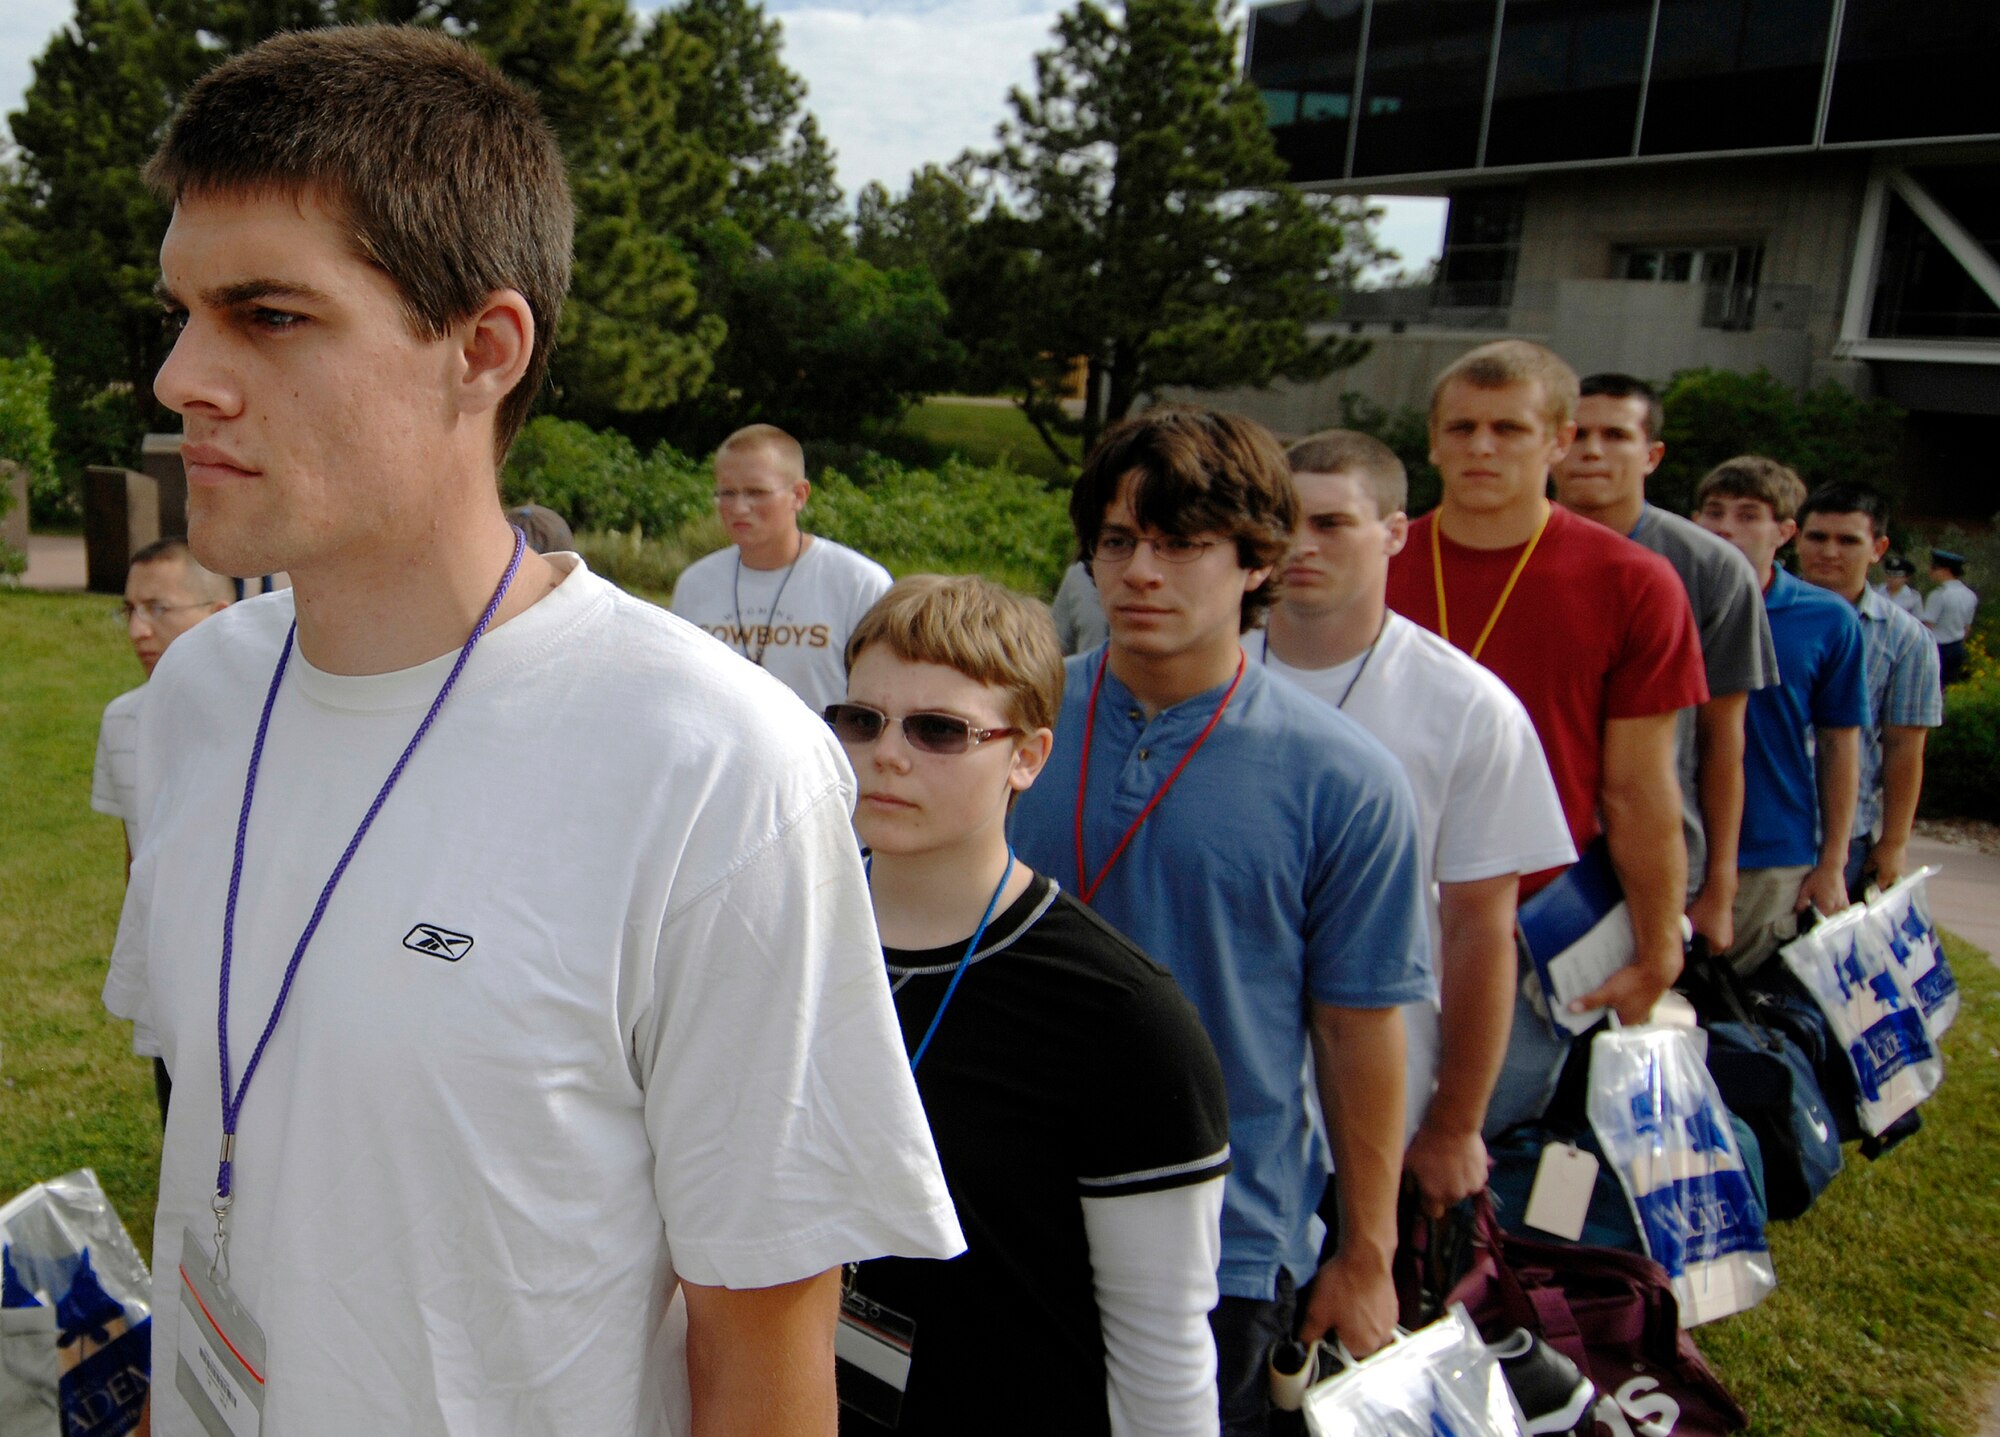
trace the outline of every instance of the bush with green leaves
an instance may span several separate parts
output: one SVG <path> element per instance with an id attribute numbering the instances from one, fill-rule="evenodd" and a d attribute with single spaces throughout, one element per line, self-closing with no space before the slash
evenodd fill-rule
<path id="1" fill-rule="evenodd" d="M 509 505 L 534 502 L 558 512 L 575 529 L 630 531 L 635 528 L 650 536 L 666 535 L 709 513 L 712 506 L 710 474 L 706 462 L 692 459 L 663 442 L 644 457 L 626 436 L 547 415 L 531 420 L 515 442 L 502 475 L 502 495 Z"/>
<path id="2" fill-rule="evenodd" d="M 26 472 L 30 495 L 58 483 L 54 452 L 55 432 L 49 402 L 53 380 L 53 364 L 39 348 L 30 344 L 19 358 L 0 357 L 0 463 L 11 463 Z M 25 557 L 0 543 L 0 574 L 19 574 L 25 567 Z M 4 515 L 12 503 L 12 489 L 0 473 L 0 515 Z"/>
<path id="3" fill-rule="evenodd" d="M 1968 678 L 1945 691 L 1944 726 L 1931 732 L 1926 748 L 1920 810 L 1926 817 L 1970 817 L 1990 820 L 2000 812 L 2000 661 L 1989 654 L 1977 635 L 1968 644 Z"/>
<path id="4" fill-rule="evenodd" d="M 979 573 L 1029 594 L 1051 595 L 1069 562 L 1074 541 L 1068 518 L 1066 495 L 1052 491 L 1040 480 L 1005 467 L 983 468 L 950 458 L 934 469 L 906 468 L 886 460 L 873 467 L 868 484 L 857 484 L 833 469 L 818 476 L 805 521 L 811 530 L 869 555 L 898 575 L 919 572 Z"/>
<path id="5" fill-rule="evenodd" d="M 1861 480 L 1876 486 L 1894 500 L 1901 488 L 1899 459 L 1904 412 L 1882 399 L 1863 399 L 1831 382 L 1799 395 L 1765 369 L 1750 373 L 1702 368 L 1677 372 L 1663 390 L 1665 459 L 1646 485 L 1650 501 L 1686 514 L 1698 481 L 1723 461 L 1747 453 L 1763 454 L 1795 469 L 1810 489 L 1837 480 Z"/>

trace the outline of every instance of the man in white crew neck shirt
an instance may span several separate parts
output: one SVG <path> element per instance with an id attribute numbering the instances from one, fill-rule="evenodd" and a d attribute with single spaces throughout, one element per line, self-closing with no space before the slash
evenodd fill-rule
<path id="1" fill-rule="evenodd" d="M 1369 435 L 1335 429 L 1298 442 L 1286 452 L 1301 504 L 1294 545 L 1282 569 L 1283 587 L 1265 628 L 1244 638 L 1250 656 L 1342 711 L 1384 744 L 1403 766 L 1417 800 L 1419 853 L 1438 981 L 1429 1000 L 1406 1006 L 1408 1089 L 1406 1170 L 1434 1214 L 1485 1187 L 1488 1165 L 1480 1131 L 1511 1029 L 1517 961 L 1513 931 L 1519 876 L 1574 861 L 1575 854 L 1547 762 L 1528 713 L 1502 681 L 1443 641 L 1386 608 L 1388 560 L 1407 540 L 1407 473 L 1393 452 Z"/>
<path id="2" fill-rule="evenodd" d="M 775 425 L 753 424 L 733 432 L 718 448 L 714 461 L 716 506 L 733 544 L 688 566 L 675 586 L 671 609 L 785 682 L 816 715 L 845 696 L 846 678 L 842 656 L 848 636 L 893 580 L 882 566 L 851 549 L 801 530 L 798 521 L 811 493 L 800 442 Z"/>
<path id="3" fill-rule="evenodd" d="M 853 774 L 822 722 L 685 623 L 594 578 L 576 556 L 527 553 L 499 503 L 495 472 L 541 384 L 569 275 L 571 208 L 558 145 L 533 100 L 469 47 L 432 29 L 365 25 L 282 34 L 217 66 L 192 87 L 146 177 L 173 206 L 159 288 L 179 333 L 154 390 L 186 423 L 191 549 L 219 574 L 290 573 L 293 589 L 234 606 L 177 642 L 156 671 L 138 731 L 140 838 L 113 966 L 132 980 L 113 1010 L 151 1026 L 179 1082 L 165 1133 L 155 1231 L 151 1431 L 173 1437 L 247 1428 L 294 1437 L 447 1433 L 832 1434 L 834 1346 L 841 1265 L 882 1254 L 946 1257 L 963 1247 L 897 1031 L 852 828 Z"/>

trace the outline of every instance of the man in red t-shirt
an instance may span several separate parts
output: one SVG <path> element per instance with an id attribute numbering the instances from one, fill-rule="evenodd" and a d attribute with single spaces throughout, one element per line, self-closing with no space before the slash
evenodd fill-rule
<path id="1" fill-rule="evenodd" d="M 1568 365 L 1542 345 L 1510 340 L 1480 346 L 1447 368 L 1434 385 L 1430 418 L 1431 458 L 1441 472 L 1444 494 L 1438 509 L 1411 524 L 1409 542 L 1391 562 L 1387 598 L 1394 609 L 1458 646 L 1502 678 L 1526 706 L 1544 746 L 1578 852 L 1602 834 L 1625 895 L 1637 950 L 1632 962 L 1574 1005 L 1579 1011 L 1614 1007 L 1626 1022 L 1643 1021 L 1683 966 L 1681 919 L 1687 862 L 1674 749 L 1675 713 L 1708 698 L 1696 625 L 1683 587 L 1669 563 L 1620 535 L 1550 504 L 1548 474 L 1574 437 L 1578 379 Z M 1489 1111 L 1487 1132 L 1541 1114 L 1568 1043 L 1524 1004 L 1518 1005 L 1506 1070 Z M 1523 878 L 1524 897 L 1557 875 L 1552 871 Z"/>

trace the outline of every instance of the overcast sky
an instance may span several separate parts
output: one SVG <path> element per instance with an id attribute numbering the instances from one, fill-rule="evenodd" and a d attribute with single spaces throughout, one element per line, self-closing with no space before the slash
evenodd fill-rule
<path id="1" fill-rule="evenodd" d="M 785 59 L 808 83 L 807 103 L 836 153 L 841 182 L 850 195 L 872 179 L 900 192 L 910 173 L 926 162 L 947 162 L 965 148 L 990 144 L 1010 87 L 1031 81 L 1033 54 L 1049 45 L 1052 22 L 1065 6 L 1053 0 L 764 0 L 785 29 Z M 0 114 L 17 109 L 31 75 L 31 61 L 72 14 L 71 0 L 0 0 Z M 1382 237 L 1413 268 L 1435 255 L 1441 240 L 1442 202 L 1392 200 Z"/>

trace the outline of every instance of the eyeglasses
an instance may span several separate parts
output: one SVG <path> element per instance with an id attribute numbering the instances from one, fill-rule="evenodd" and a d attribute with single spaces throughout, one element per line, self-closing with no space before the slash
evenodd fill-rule
<path id="1" fill-rule="evenodd" d="M 779 497 L 789 491 L 774 489 L 722 489 L 714 491 L 713 498 L 717 508 L 736 502 L 758 505 Z"/>
<path id="2" fill-rule="evenodd" d="M 976 728 L 964 717 L 938 712 L 914 712 L 903 716 L 900 722 L 905 739 L 917 751 L 942 755 L 957 755 L 991 739 L 1018 734 L 1015 727 Z M 884 712 L 862 704 L 842 703 L 827 706 L 823 715 L 841 743 L 856 747 L 871 745 L 881 737 L 891 720 Z"/>
<path id="3" fill-rule="evenodd" d="M 1213 546 L 1226 541 L 1219 539 L 1193 539 L 1176 535 L 1143 537 L 1119 530 L 1100 533 L 1090 552 L 1094 560 L 1113 564 L 1124 563 L 1133 558 L 1140 544 L 1148 545 L 1157 557 L 1167 562 L 1178 564 L 1192 563 Z"/>
<path id="4" fill-rule="evenodd" d="M 169 614 L 183 610 L 211 607 L 205 603 L 168 604 L 156 601 L 149 601 L 136 604 L 125 602 L 120 604 L 114 613 L 117 622 L 129 626 L 135 614 L 144 615 L 148 622 L 157 624 Z"/>

